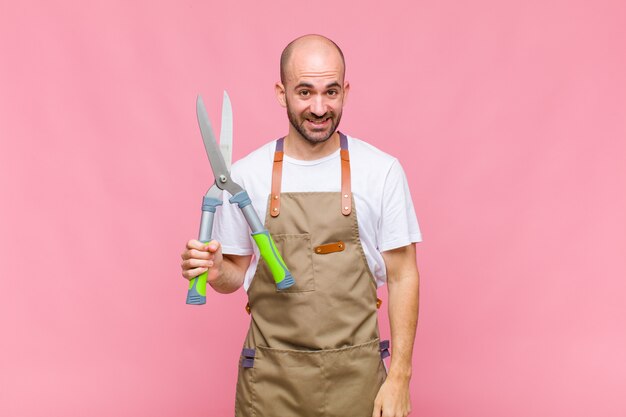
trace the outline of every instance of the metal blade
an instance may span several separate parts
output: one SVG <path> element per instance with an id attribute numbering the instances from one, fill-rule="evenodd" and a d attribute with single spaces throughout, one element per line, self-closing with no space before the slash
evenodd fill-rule
<path id="1" fill-rule="evenodd" d="M 221 189 L 225 189 L 233 195 L 243 189 L 231 180 L 230 176 L 221 152 L 217 144 L 215 136 L 202 99 L 198 94 L 196 109 L 198 122 L 205 147 L 212 169 L 215 179 L 215 185 Z"/>
<path id="2" fill-rule="evenodd" d="M 233 125 L 232 105 L 229 97 L 226 91 L 224 91 L 222 110 L 222 116 L 220 136 L 220 144 L 219 144 L 227 169 L 230 171 L 232 160 Z"/>

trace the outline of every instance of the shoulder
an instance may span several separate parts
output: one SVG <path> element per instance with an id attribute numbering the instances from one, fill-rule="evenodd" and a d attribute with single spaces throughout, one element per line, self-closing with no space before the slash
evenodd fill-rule
<path id="1" fill-rule="evenodd" d="M 395 166 L 399 166 L 398 159 L 363 140 L 348 135 L 349 142 L 350 160 L 352 166 L 356 169 L 365 169 L 369 175 L 386 176 L 389 171 Z"/>

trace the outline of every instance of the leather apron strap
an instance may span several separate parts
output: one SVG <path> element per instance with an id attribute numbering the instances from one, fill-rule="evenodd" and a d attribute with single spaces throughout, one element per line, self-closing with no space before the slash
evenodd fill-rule
<path id="1" fill-rule="evenodd" d="M 341 211 L 344 216 L 350 215 L 352 208 L 351 178 L 350 166 L 350 162 L 347 137 L 341 133 L 339 133 L 340 137 L 341 147 L 340 156 L 341 154 L 341 170 L 342 174 L 341 187 L 341 194 L 342 198 L 341 205 Z"/>
<path id="2" fill-rule="evenodd" d="M 348 138 L 342 133 L 338 131 L 340 138 L 341 176 L 341 211 L 344 216 L 349 216 L 352 210 L 351 176 L 350 165 L 350 160 L 348 146 Z M 284 154 L 284 138 L 281 138 L 276 141 L 276 146 L 273 164 L 271 190 L 270 215 L 276 218 L 280 213 L 281 184 L 282 180 L 282 170 Z"/>
<path id="3" fill-rule="evenodd" d="M 284 151 L 283 153 L 284 138 L 281 138 L 276 141 L 276 147 L 273 164 L 271 190 L 270 215 L 273 217 L 277 217 L 280 212 L 280 196 L 281 190 L 282 170 Z"/>

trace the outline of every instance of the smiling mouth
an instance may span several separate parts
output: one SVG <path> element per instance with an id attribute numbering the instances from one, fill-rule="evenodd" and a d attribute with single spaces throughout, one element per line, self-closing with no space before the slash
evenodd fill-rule
<path id="1" fill-rule="evenodd" d="M 316 120 L 307 119 L 308 122 L 313 125 L 318 127 L 323 126 L 331 119 L 329 118 L 326 118 L 322 119 L 314 119 Z"/>

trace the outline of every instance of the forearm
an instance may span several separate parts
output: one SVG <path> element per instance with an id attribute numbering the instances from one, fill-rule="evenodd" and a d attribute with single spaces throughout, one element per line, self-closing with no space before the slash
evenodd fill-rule
<path id="1" fill-rule="evenodd" d="M 418 316 L 419 300 L 419 275 L 415 263 L 412 268 L 403 268 L 398 275 L 389 277 L 388 284 L 388 308 L 391 331 L 391 343 L 393 352 L 388 377 L 408 381 L 412 374 L 412 356 Z"/>
<path id="2" fill-rule="evenodd" d="M 250 261 L 251 256 L 245 256 L 223 255 L 220 271 L 215 280 L 209 281 L 209 283 L 213 289 L 217 292 L 225 294 L 231 293 L 240 288 L 243 284 L 246 271 Z"/>

